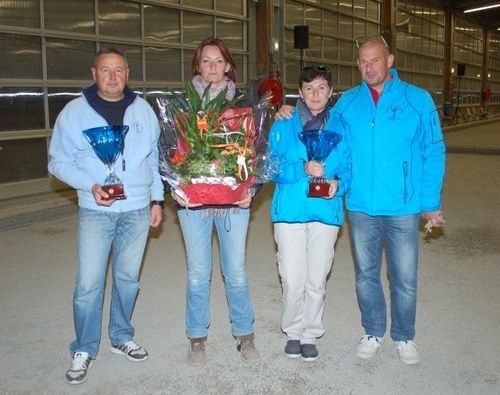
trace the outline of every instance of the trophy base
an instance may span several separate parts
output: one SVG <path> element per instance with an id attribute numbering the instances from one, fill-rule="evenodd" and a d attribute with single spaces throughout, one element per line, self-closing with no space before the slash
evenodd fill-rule
<path id="1" fill-rule="evenodd" d="M 308 196 L 311 197 L 328 197 L 329 195 L 330 183 L 324 181 L 322 182 L 313 182 L 309 183 L 309 189 Z"/>
<path id="2" fill-rule="evenodd" d="M 109 197 L 107 200 L 115 199 L 119 200 L 124 199 L 126 199 L 126 196 L 124 192 L 124 188 L 123 184 L 110 184 L 106 185 L 103 185 L 101 189 L 109 195 Z"/>

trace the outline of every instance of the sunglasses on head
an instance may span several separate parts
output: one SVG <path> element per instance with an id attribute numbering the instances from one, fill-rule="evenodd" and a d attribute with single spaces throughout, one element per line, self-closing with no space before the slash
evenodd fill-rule
<path id="1" fill-rule="evenodd" d="M 389 47 L 386 41 L 383 36 L 371 36 L 367 37 L 357 38 L 355 41 L 356 45 L 358 49 L 364 44 L 368 42 L 379 42 L 383 43 L 386 48 L 390 48 Z"/>
<path id="2" fill-rule="evenodd" d="M 303 72 L 311 71 L 315 71 L 325 73 L 330 73 L 330 69 L 328 67 L 321 65 L 317 66 L 307 66 L 302 69 Z"/>

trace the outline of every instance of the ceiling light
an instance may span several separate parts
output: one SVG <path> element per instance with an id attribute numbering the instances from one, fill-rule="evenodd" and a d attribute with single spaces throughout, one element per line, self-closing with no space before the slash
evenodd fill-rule
<path id="1" fill-rule="evenodd" d="M 464 9 L 464 13 L 469 13 L 481 11 L 488 9 L 490 9 L 500 7 L 500 3 L 495 3 L 497 4 L 494 4 L 478 7 L 465 10 Z"/>

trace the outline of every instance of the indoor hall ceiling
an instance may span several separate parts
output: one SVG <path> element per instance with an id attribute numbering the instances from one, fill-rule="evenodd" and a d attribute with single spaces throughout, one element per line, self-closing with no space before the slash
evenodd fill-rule
<path id="1" fill-rule="evenodd" d="M 500 27 L 500 7 L 489 9 L 477 12 L 465 14 L 468 18 L 472 18 L 476 20 L 484 27 L 490 30 L 495 30 Z M 444 7 L 454 9 L 460 13 L 466 9 L 473 8 L 500 3 L 500 0 L 440 0 Z"/>

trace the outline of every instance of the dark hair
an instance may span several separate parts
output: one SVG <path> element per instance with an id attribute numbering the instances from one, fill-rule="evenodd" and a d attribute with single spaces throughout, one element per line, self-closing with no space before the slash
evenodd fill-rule
<path id="1" fill-rule="evenodd" d="M 193 57 L 191 68 L 192 74 L 193 76 L 199 74 L 199 66 L 201 61 L 201 57 L 204 47 L 209 46 L 214 46 L 218 47 L 225 61 L 230 65 L 230 69 L 226 74 L 227 77 L 234 82 L 236 82 L 236 67 L 235 62 L 229 50 L 220 38 L 207 38 L 200 42 Z"/>
<path id="2" fill-rule="evenodd" d="M 93 67 L 96 67 L 97 65 L 98 58 L 103 55 L 110 54 L 114 54 L 120 56 L 124 59 L 126 67 L 128 67 L 128 62 L 125 53 L 121 50 L 115 47 L 106 47 L 99 49 L 99 50 L 96 54 L 94 60 Z"/>
<path id="3" fill-rule="evenodd" d="M 333 87 L 332 82 L 332 76 L 329 68 L 325 66 L 310 66 L 304 67 L 299 78 L 299 87 L 301 88 L 304 82 L 310 82 L 319 77 L 323 78 L 327 81 L 329 88 Z"/>

